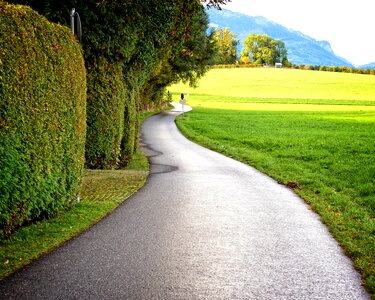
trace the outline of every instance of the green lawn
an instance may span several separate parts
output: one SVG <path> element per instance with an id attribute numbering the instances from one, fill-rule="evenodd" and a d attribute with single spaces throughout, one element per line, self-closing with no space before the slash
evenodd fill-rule
<path id="1" fill-rule="evenodd" d="M 182 132 L 191 139 L 210 148 L 253 166 L 293 189 L 319 214 L 336 239 L 361 273 L 365 283 L 371 293 L 375 295 L 375 76 L 298 70 L 259 68 L 255 69 L 213 69 L 202 80 L 198 89 L 192 89 L 182 85 L 174 85 L 170 89 L 176 101 L 181 92 L 190 93 L 187 97 L 189 104 L 193 106 L 193 111 L 177 121 L 178 125 Z"/>

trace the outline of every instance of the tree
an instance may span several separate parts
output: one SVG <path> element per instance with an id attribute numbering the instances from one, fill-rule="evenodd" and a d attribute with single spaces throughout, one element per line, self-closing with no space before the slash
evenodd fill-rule
<path id="1" fill-rule="evenodd" d="M 264 34 L 251 34 L 244 40 L 244 49 L 241 54 L 241 56 L 248 56 L 253 63 L 260 64 L 268 64 L 272 65 L 278 62 L 283 63 L 287 63 L 287 51 L 284 43 L 280 40 L 275 40 L 268 36 Z"/>
<path id="2" fill-rule="evenodd" d="M 237 35 L 231 32 L 228 27 L 223 29 L 215 29 L 213 32 L 213 37 L 217 51 L 217 52 L 214 58 L 214 64 L 232 64 L 236 62 L 237 56 L 237 48 L 236 48 L 238 44 Z"/>
<path id="3" fill-rule="evenodd" d="M 288 63 L 287 55 L 287 51 L 285 45 L 285 43 L 280 40 L 276 40 L 276 61 L 274 62 L 279 62 L 284 64 Z"/>
<path id="4" fill-rule="evenodd" d="M 208 8 L 215 7 L 213 8 L 221 9 L 220 6 L 220 5 L 224 5 L 229 2 L 231 2 L 231 0 L 201 0 L 199 1 L 207 5 Z"/>
<path id="5" fill-rule="evenodd" d="M 189 26 L 189 33 L 185 39 L 176 44 L 171 50 L 168 56 L 164 59 L 159 61 L 159 65 L 155 70 L 153 74 L 144 86 L 141 92 L 142 100 L 142 105 L 147 105 L 147 99 L 154 99 L 154 101 L 161 101 L 165 92 L 165 88 L 169 85 L 181 81 L 188 83 L 192 86 L 196 86 L 198 80 L 204 75 L 208 68 L 208 64 L 211 64 L 214 53 L 214 44 L 212 34 L 206 36 L 206 31 L 201 28 L 208 28 L 208 16 L 200 5 Z"/>

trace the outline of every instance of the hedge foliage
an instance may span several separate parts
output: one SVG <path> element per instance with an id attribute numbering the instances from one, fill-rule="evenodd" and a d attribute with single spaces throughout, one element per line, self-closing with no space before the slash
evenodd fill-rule
<path id="1" fill-rule="evenodd" d="M 124 127 L 124 117 L 123 112 L 125 104 L 125 86 L 123 80 L 122 65 L 111 64 L 107 59 L 102 59 L 94 65 L 89 65 L 87 70 L 88 76 L 87 123 L 86 156 L 86 164 L 92 168 L 110 168 L 118 164 L 121 150 L 120 146 L 123 135 Z"/>
<path id="2" fill-rule="evenodd" d="M 28 5 L 52 21 L 69 26 L 69 10 L 74 7 L 81 17 L 83 33 L 82 42 L 87 72 L 88 94 L 87 108 L 88 130 L 86 146 L 86 167 L 91 168 L 116 168 L 126 164 L 131 158 L 138 141 L 138 115 L 141 107 L 155 107 L 161 103 L 166 86 L 175 81 L 184 80 L 194 84 L 204 73 L 212 52 L 210 49 L 211 45 L 206 35 L 208 20 L 201 2 L 213 8 L 228 1 L 226 0 L 210 0 L 206 1 L 186 0 L 161 1 L 157 0 L 108 0 L 104 1 L 88 0 L 83 1 L 75 0 L 58 1 L 48 0 L 9 0 L 9 2 Z"/>
<path id="3" fill-rule="evenodd" d="M 0 170 L 0 238 L 8 234 L 16 227 L 26 222 L 52 216 L 60 210 L 70 206 L 77 200 L 81 184 L 84 160 L 84 150 L 86 130 L 86 74 L 81 48 L 67 28 L 50 22 L 28 7 L 0 2 Z"/>

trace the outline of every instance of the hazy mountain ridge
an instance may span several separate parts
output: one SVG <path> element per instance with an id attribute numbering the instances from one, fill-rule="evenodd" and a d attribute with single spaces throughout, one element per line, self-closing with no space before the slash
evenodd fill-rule
<path id="1" fill-rule="evenodd" d="M 361 68 L 366 69 L 375 69 L 375 62 L 370 63 L 365 65 L 362 65 Z"/>
<path id="2" fill-rule="evenodd" d="M 223 28 L 228 27 L 234 33 L 238 34 L 238 39 L 240 40 L 239 53 L 242 49 L 242 43 L 249 33 L 261 34 L 266 34 L 275 39 L 279 39 L 284 42 L 288 52 L 288 60 L 295 64 L 335 66 L 343 66 L 354 67 L 350 62 L 334 54 L 328 41 L 318 41 L 298 31 L 294 31 L 267 19 L 259 16 L 255 17 L 230 11 L 225 9 L 219 10 L 211 9 L 207 10 L 212 27 L 218 27 Z"/>

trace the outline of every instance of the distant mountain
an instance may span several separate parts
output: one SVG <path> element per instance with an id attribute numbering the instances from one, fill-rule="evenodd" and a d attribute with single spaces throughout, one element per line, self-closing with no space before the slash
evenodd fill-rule
<path id="1" fill-rule="evenodd" d="M 344 66 L 353 67 L 350 62 L 334 54 L 328 41 L 318 41 L 300 32 L 288 29 L 263 17 L 254 17 L 243 14 L 230 11 L 225 9 L 220 10 L 210 9 L 207 12 L 209 16 L 210 26 L 222 28 L 228 27 L 230 31 L 237 34 L 240 41 L 239 54 L 242 49 L 242 44 L 245 39 L 250 33 L 259 34 L 266 34 L 275 39 L 279 39 L 284 42 L 288 52 L 288 60 L 295 64 L 335 66 Z"/>
<path id="2" fill-rule="evenodd" d="M 360 68 L 365 69 L 375 69 L 375 62 L 371 63 L 365 65 L 361 65 Z"/>

